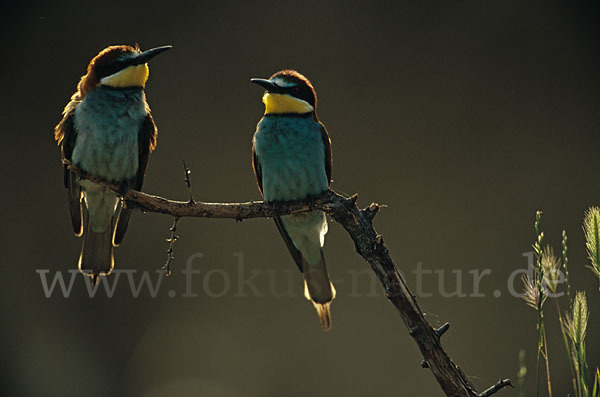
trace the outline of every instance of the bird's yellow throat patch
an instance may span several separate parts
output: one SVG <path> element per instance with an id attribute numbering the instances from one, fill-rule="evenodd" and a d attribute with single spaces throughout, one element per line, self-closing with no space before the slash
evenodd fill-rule
<path id="1" fill-rule="evenodd" d="M 144 87 L 149 75 L 149 69 L 146 63 L 141 65 L 130 66 L 114 74 L 101 79 L 101 84 L 116 87 Z"/>
<path id="2" fill-rule="evenodd" d="M 262 100 L 265 105 L 265 114 L 288 113 L 296 113 L 301 114 L 314 111 L 314 108 L 307 102 L 289 95 L 270 93 L 266 92 L 262 99 Z"/>

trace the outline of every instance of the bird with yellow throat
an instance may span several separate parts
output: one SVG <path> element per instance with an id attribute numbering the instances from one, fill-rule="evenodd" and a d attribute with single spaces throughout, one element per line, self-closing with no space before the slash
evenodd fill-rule
<path id="1" fill-rule="evenodd" d="M 62 160 L 67 160 L 84 174 L 121 185 L 125 191 L 129 187 L 137 190 L 141 189 L 149 156 L 156 146 L 157 129 L 146 100 L 144 89 L 149 75 L 148 63 L 152 58 L 170 48 L 166 46 L 155 48 L 143 52 L 136 46 L 118 45 L 105 48 L 90 61 L 85 75 L 81 77 L 76 90 L 64 110 L 62 119 L 55 128 L 54 136 L 60 148 Z M 100 275 L 109 275 L 114 268 L 113 246 L 119 246 L 125 234 L 132 211 L 124 207 L 116 193 L 104 186 L 81 178 L 65 165 L 64 174 L 64 184 L 67 189 L 72 226 L 76 236 L 84 236 L 78 267 L 81 272 L 91 277 L 94 285 Z"/>
<path id="2" fill-rule="evenodd" d="M 253 140 L 253 167 L 258 186 L 266 202 L 278 202 L 309 199 L 320 195 L 328 189 L 331 181 L 332 163 L 331 142 L 326 128 L 319 120 L 316 113 L 317 101 L 316 93 L 310 81 L 295 70 L 284 70 L 276 73 L 268 79 L 251 79 L 267 91 L 262 98 L 265 105 L 265 112 L 257 127 Z M 326 216 L 321 210 L 303 213 L 275 217 L 275 223 L 293 259 L 304 277 L 306 298 L 312 302 L 319 316 L 323 328 L 328 331 L 331 327 L 330 305 L 335 296 L 335 289 L 329 278 L 322 249 L 328 228 Z"/>

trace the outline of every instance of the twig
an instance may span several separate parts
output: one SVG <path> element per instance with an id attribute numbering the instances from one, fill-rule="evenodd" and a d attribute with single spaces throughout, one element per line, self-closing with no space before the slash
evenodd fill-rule
<path id="1" fill-rule="evenodd" d="M 513 388 L 515 387 L 512 384 L 509 379 L 502 379 L 497 383 L 480 394 L 479 397 L 488 397 L 496 393 L 503 388 L 509 386 Z"/>
<path id="2" fill-rule="evenodd" d="M 189 197 L 189 203 L 193 204 L 195 201 L 193 197 L 191 179 L 191 171 L 186 165 L 185 161 L 182 161 L 184 169 L 185 174 L 185 178 L 184 180 L 188 189 Z"/>
<path id="3" fill-rule="evenodd" d="M 435 329 L 435 333 L 436 333 L 438 337 L 440 337 L 446 332 L 447 332 L 450 327 L 450 325 L 447 321 L 446 323 L 439 327 L 440 328 Z"/>
<path id="4" fill-rule="evenodd" d="M 386 296 L 400 313 L 402 319 L 410 334 L 417 344 L 428 367 L 447 396 L 485 397 L 510 384 L 509 380 L 503 380 L 482 394 L 478 394 L 471 382 L 461 369 L 455 364 L 441 346 L 440 335 L 448 328 L 444 325 L 439 333 L 428 323 L 408 286 L 396 267 L 382 238 L 375 230 L 372 222 L 380 207 L 376 202 L 364 209 L 359 209 L 356 204 L 357 195 L 347 198 L 331 190 L 324 192 L 322 196 L 307 203 L 302 201 L 278 203 L 276 207 L 262 202 L 224 203 L 187 202 L 175 201 L 133 190 L 129 190 L 123 197 L 130 208 L 139 208 L 144 211 L 171 215 L 176 218 L 187 217 L 223 218 L 238 220 L 253 218 L 264 218 L 318 210 L 326 212 L 346 230 L 354 242 L 357 253 L 367 261 L 383 286 Z M 97 178 L 81 176 L 94 182 L 104 184 L 108 188 L 116 191 L 119 187 Z M 78 172 L 76 167 L 71 166 L 71 170 Z"/>

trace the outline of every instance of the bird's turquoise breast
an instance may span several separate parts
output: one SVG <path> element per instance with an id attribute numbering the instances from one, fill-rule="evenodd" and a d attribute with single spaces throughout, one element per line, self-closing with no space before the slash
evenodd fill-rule
<path id="1" fill-rule="evenodd" d="M 138 168 L 138 135 L 141 124 L 147 115 L 147 106 L 142 88 L 121 90 L 99 87 L 89 93 L 77 107 L 75 111 L 74 125 L 77 135 L 71 161 L 76 165 L 92 175 L 114 181 L 128 180 L 134 177 Z"/>
<path id="2" fill-rule="evenodd" d="M 303 199 L 309 196 L 317 195 L 328 189 L 328 180 L 325 169 L 325 150 L 321 130 L 322 126 L 310 116 L 306 117 L 282 116 L 271 115 L 265 117 L 259 122 L 254 138 L 254 149 L 261 165 L 263 194 L 266 201 L 282 201 Z"/>

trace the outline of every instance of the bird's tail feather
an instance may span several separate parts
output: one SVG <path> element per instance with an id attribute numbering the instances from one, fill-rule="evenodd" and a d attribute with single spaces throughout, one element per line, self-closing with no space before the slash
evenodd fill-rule
<path id="1" fill-rule="evenodd" d="M 90 222 L 88 222 L 85 233 L 78 266 L 80 271 L 84 274 L 91 277 L 94 286 L 99 275 L 107 275 L 111 273 L 114 267 L 113 250 L 113 243 L 112 245 L 114 227 L 111 225 L 101 232 L 94 232 L 90 226 Z"/>
<path id="2" fill-rule="evenodd" d="M 319 317 L 323 328 L 326 331 L 330 330 L 332 326 L 330 307 L 331 303 L 335 297 L 336 293 L 335 289 L 329 278 L 323 255 L 321 251 L 321 261 L 316 265 L 311 265 L 304 260 L 303 263 L 303 272 L 305 280 L 305 297 L 312 302 Z"/>
<path id="3" fill-rule="evenodd" d="M 305 279 L 305 296 L 313 305 L 319 317 L 322 327 L 324 331 L 328 331 L 332 328 L 332 324 L 330 306 L 332 302 L 335 297 L 336 292 L 334 286 L 330 281 L 330 287 L 333 293 L 330 301 L 323 303 L 319 303 L 314 300 L 310 295 L 308 285 Z"/>
<path id="4" fill-rule="evenodd" d="M 131 215 L 131 209 L 126 208 L 122 207 L 120 211 L 118 220 L 114 235 L 113 244 L 114 246 L 118 246 L 122 241 L 127 230 L 127 228 Z"/>

